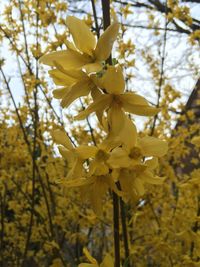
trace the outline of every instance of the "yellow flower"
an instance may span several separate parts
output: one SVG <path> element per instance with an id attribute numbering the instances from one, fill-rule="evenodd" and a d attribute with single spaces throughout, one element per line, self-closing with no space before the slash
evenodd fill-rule
<path id="1" fill-rule="evenodd" d="M 55 83 L 59 85 L 63 85 L 64 87 L 56 89 L 53 92 L 54 97 L 58 99 L 62 99 L 61 104 L 62 108 L 69 106 L 73 101 L 82 96 L 84 96 L 88 95 L 91 91 L 95 89 L 97 90 L 96 86 L 92 80 L 86 73 L 81 70 L 67 70 L 63 69 L 63 67 L 59 65 L 57 65 L 57 69 L 52 70 L 49 72 Z"/>
<path id="2" fill-rule="evenodd" d="M 90 263 L 82 263 L 77 266 L 80 267 L 114 267 L 114 261 L 112 257 L 108 254 L 106 254 L 105 258 L 104 256 L 103 262 L 99 265 L 96 260 L 97 259 L 95 259 L 90 255 L 89 251 L 85 248 L 84 247 L 83 251 L 85 255 Z"/>
<path id="3" fill-rule="evenodd" d="M 166 142 L 153 137 L 147 136 L 146 137 L 135 139 L 135 144 L 132 146 L 124 146 L 113 149 L 109 158 L 108 161 L 112 168 L 128 168 L 135 165 L 140 164 L 143 160 L 144 157 L 160 157 L 164 156 L 167 152 L 168 148 L 168 146 Z"/>
<path id="4" fill-rule="evenodd" d="M 66 177 L 58 181 L 62 182 L 65 187 L 81 187 L 82 194 L 87 201 L 88 199 L 91 204 L 93 209 L 97 215 L 101 216 L 102 212 L 102 198 L 108 190 L 109 188 L 114 191 L 121 196 L 121 192 L 118 190 L 116 185 L 110 174 L 109 166 L 106 162 L 109 157 L 109 152 L 115 147 L 120 144 L 119 142 L 111 141 L 106 140 L 97 147 L 93 146 L 88 146 L 84 145 L 74 148 L 65 132 L 60 130 L 56 130 L 53 134 L 54 140 L 63 146 L 58 147 L 61 154 L 68 162 L 69 171 Z M 93 160 L 89 162 L 89 167 L 86 172 L 83 166 L 84 161 L 93 158 Z M 96 189 L 96 188 L 98 188 L 98 193 Z"/>
<path id="5" fill-rule="evenodd" d="M 157 157 L 161 157 L 167 153 L 168 148 L 167 143 L 156 138 L 147 136 L 142 138 L 134 139 L 132 145 L 128 144 L 115 148 L 111 151 L 110 156 L 107 162 L 110 166 L 111 169 L 113 169 L 112 174 L 114 180 L 119 181 L 123 192 L 126 193 L 128 198 L 134 199 L 141 196 L 145 194 L 145 183 L 154 184 L 162 184 L 164 180 L 158 177 L 153 174 L 153 170 L 157 167 Z M 150 160 L 144 160 L 144 157 L 154 157 Z"/>
<path id="6" fill-rule="evenodd" d="M 107 140 L 114 140 L 118 141 L 125 146 L 131 147 L 135 145 L 137 137 L 137 131 L 135 126 L 131 119 L 124 113 L 122 109 L 119 109 L 117 105 L 115 105 L 109 109 L 107 119 L 107 124 L 109 125 L 104 125 L 107 130 L 108 134 Z"/>
<path id="7" fill-rule="evenodd" d="M 83 200 L 89 200 L 90 203 L 95 213 L 100 217 L 101 217 L 103 209 L 102 200 L 103 197 L 109 189 L 113 190 L 114 192 L 120 196 L 123 196 L 123 193 L 117 189 L 117 187 L 114 181 L 112 176 L 109 174 L 105 174 L 107 175 L 93 175 L 88 177 L 84 177 L 76 179 L 72 179 L 64 182 L 64 186 L 68 188 L 79 187 L 81 188 L 81 191 Z"/>
<path id="8" fill-rule="evenodd" d="M 53 132 L 53 137 L 56 143 L 60 144 L 63 146 L 59 146 L 59 151 L 63 157 L 67 160 L 68 166 L 70 170 L 67 175 L 67 178 L 74 178 L 81 177 L 83 174 L 83 164 L 85 160 L 91 157 L 94 157 L 96 152 L 96 148 L 91 146 L 85 146 L 83 145 L 76 148 L 73 147 L 68 137 L 65 132 L 60 130 L 57 130 Z"/>
<path id="9" fill-rule="evenodd" d="M 138 115 L 145 116 L 150 116 L 154 115 L 158 113 L 159 109 L 150 106 L 145 98 L 132 92 L 124 92 L 125 86 L 124 78 L 123 77 L 122 70 L 118 65 L 117 67 L 113 66 L 108 66 L 104 73 L 102 70 L 102 78 L 98 74 L 91 77 L 98 87 L 109 92 L 106 94 L 100 93 L 91 105 L 86 109 L 78 114 L 75 118 L 79 120 L 85 119 L 89 114 L 94 112 L 103 114 L 104 111 L 110 109 L 114 108 L 116 113 L 117 109 L 121 110 Z"/>
<path id="10" fill-rule="evenodd" d="M 194 136 L 191 141 L 192 144 L 200 148 L 200 136 Z"/>
<path id="11" fill-rule="evenodd" d="M 94 159 L 90 162 L 89 167 L 89 175 L 96 175 L 100 176 L 101 175 L 105 175 L 109 173 L 109 166 L 107 163 L 108 157 L 109 159 L 110 153 L 108 153 L 118 146 L 122 144 L 121 143 L 119 140 L 115 140 L 109 139 L 108 138 L 102 142 L 99 146 L 95 147 L 96 151 Z"/>
<path id="12" fill-rule="evenodd" d="M 78 120 L 83 120 L 84 119 L 90 114 L 94 112 L 102 112 L 114 106 L 117 106 L 118 108 L 123 110 L 127 112 L 142 116 L 151 116 L 157 114 L 159 111 L 159 109 L 150 106 L 145 98 L 132 92 L 125 92 L 127 93 L 119 94 L 101 94 L 92 104 L 88 106 L 88 108 L 78 114 L 78 115 L 74 118 Z"/>
<path id="13" fill-rule="evenodd" d="M 91 75 L 91 77 L 98 87 L 99 87 L 106 90 L 107 93 L 112 94 L 119 94 L 124 92 L 125 86 L 125 81 L 123 75 L 122 70 L 120 66 L 106 66 L 106 70 L 102 70 L 102 71 L 96 74 Z"/>
<path id="14" fill-rule="evenodd" d="M 97 42 L 95 37 L 83 20 L 77 18 L 72 16 L 69 16 L 66 23 L 68 27 L 73 39 L 73 43 L 67 41 L 66 43 L 68 48 L 67 50 L 54 52 L 43 56 L 40 60 L 43 63 L 50 66 L 55 66 L 55 63 L 57 63 L 65 69 L 69 69 L 84 68 L 88 73 L 102 69 L 101 68 L 101 62 L 106 60 L 110 55 L 113 44 L 117 37 L 119 29 L 119 23 L 115 22 L 107 28 L 105 32 L 102 34 Z"/>
<path id="15" fill-rule="evenodd" d="M 118 190 L 116 185 L 110 174 L 109 166 L 106 161 L 109 157 L 109 152 L 115 147 L 120 144 L 119 142 L 111 141 L 106 140 L 97 147 L 91 146 L 81 146 L 74 148 L 73 147 L 70 142 L 66 135 L 63 131 L 58 130 L 54 132 L 54 138 L 56 142 L 62 145 L 59 150 L 62 155 L 67 161 L 69 165 L 70 170 L 67 176 L 59 181 L 66 187 L 81 187 L 81 191 L 84 199 L 89 201 L 91 204 L 93 209 L 97 215 L 101 216 L 102 212 L 102 198 L 108 190 L 109 188 L 114 191 L 121 196 L 121 192 Z M 89 162 L 89 168 L 84 172 L 83 164 L 86 159 L 93 159 L 93 160 Z M 98 188 L 98 191 L 95 189 Z"/>
<path id="16" fill-rule="evenodd" d="M 118 177 L 122 190 L 122 192 L 126 193 L 125 200 L 127 199 L 131 199 L 133 200 L 138 198 L 144 195 L 145 193 L 145 184 L 162 185 L 165 179 L 154 175 L 153 172 L 157 165 L 157 158 L 152 158 L 154 159 L 148 160 L 144 163 L 137 164 L 130 168 L 123 168 L 119 170 L 117 174 L 115 173 Z"/>

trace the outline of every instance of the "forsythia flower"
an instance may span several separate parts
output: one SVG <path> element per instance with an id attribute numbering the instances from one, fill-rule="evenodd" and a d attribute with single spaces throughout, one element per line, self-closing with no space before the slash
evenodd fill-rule
<path id="1" fill-rule="evenodd" d="M 63 157 L 67 160 L 68 166 L 71 169 L 68 173 L 67 178 L 72 178 L 81 176 L 83 168 L 82 166 L 84 161 L 90 157 L 94 157 L 95 153 L 96 152 L 95 147 L 89 146 L 80 146 L 76 148 L 73 147 L 68 137 L 65 132 L 60 130 L 56 130 L 53 134 L 53 137 L 56 143 L 60 144 L 63 146 L 59 146 L 59 151 Z"/>
<path id="2" fill-rule="evenodd" d="M 134 146 L 132 147 L 119 147 L 112 150 L 110 158 L 108 161 L 112 167 L 116 168 L 117 167 L 122 167 L 124 168 L 133 166 L 141 162 L 144 157 L 161 157 L 165 155 L 167 151 L 168 147 L 166 142 L 163 141 L 153 137 L 152 137 L 147 136 L 142 138 L 138 138 Z"/>
<path id="3" fill-rule="evenodd" d="M 93 89 L 97 89 L 94 83 L 87 74 L 102 70 L 102 63 L 109 57 L 114 42 L 117 36 L 119 29 L 119 24 L 115 22 L 103 33 L 97 43 L 95 37 L 85 23 L 85 22 L 75 17 L 69 16 L 67 19 L 67 25 L 72 36 L 74 43 L 67 41 L 68 46 L 68 50 L 54 52 L 43 56 L 40 60 L 43 63 L 57 68 L 49 71 L 49 73 L 56 84 L 64 87 L 54 90 L 53 94 L 55 98 L 62 99 L 61 104 L 62 107 L 67 107 L 77 98 L 88 95 Z"/>
<path id="4" fill-rule="evenodd" d="M 64 186 L 69 187 L 81 187 L 82 194 L 84 199 L 89 201 L 97 215 L 101 216 L 102 212 L 102 198 L 108 190 L 109 188 L 114 191 L 121 196 L 121 192 L 118 190 L 116 185 L 110 174 L 109 165 L 107 164 L 107 160 L 109 157 L 109 152 L 119 144 L 119 142 L 105 141 L 97 147 L 93 146 L 80 146 L 75 148 L 71 145 L 70 141 L 64 131 L 56 130 L 53 134 L 54 140 L 63 146 L 59 146 L 59 150 L 62 156 L 67 160 L 69 168 L 70 169 L 67 175 L 64 179 L 59 180 L 59 182 L 62 182 Z M 89 162 L 89 169 L 84 172 L 83 164 L 85 160 L 89 159 L 94 159 Z M 98 188 L 98 191 L 95 189 Z"/>
<path id="5" fill-rule="evenodd" d="M 192 138 L 191 143 L 196 146 L 199 147 L 200 147 L 200 136 L 196 136 Z"/>
<path id="6" fill-rule="evenodd" d="M 130 113 L 143 116 L 150 116 L 154 115 L 158 113 L 159 109 L 149 106 L 148 102 L 141 96 L 132 92 L 124 92 L 125 88 L 125 84 L 121 68 L 114 66 L 109 66 L 105 72 L 102 77 L 98 78 L 98 76 L 93 78 L 96 84 L 101 88 L 107 90 L 108 94 L 102 94 L 86 109 L 78 114 L 75 118 L 79 120 L 85 119 L 90 113 L 95 112 L 102 112 L 107 109 L 112 109 L 112 107 L 123 110 Z"/>
<path id="7" fill-rule="evenodd" d="M 147 136 L 142 138 L 135 139 L 135 144 L 131 147 L 127 145 L 119 147 L 113 149 L 107 162 L 113 170 L 112 174 L 114 179 L 119 181 L 123 192 L 127 194 L 124 199 L 134 199 L 141 196 L 145 194 L 145 183 L 150 184 L 162 184 L 164 180 L 161 178 L 154 175 L 153 171 L 157 166 L 157 157 L 161 157 L 166 153 L 168 148 L 167 143 L 156 138 Z M 144 161 L 145 157 L 153 157 L 152 159 Z"/>
<path id="8" fill-rule="evenodd" d="M 62 107 L 68 107 L 73 101 L 82 96 L 84 96 L 88 95 L 91 91 L 96 89 L 97 90 L 96 86 L 92 80 L 86 73 L 81 70 L 66 70 L 61 66 L 57 65 L 57 69 L 56 69 L 49 71 L 50 75 L 53 79 L 56 84 L 64 86 L 64 87 L 56 89 L 53 92 L 53 96 L 58 99 L 62 99 L 61 104 Z"/>
<path id="9" fill-rule="evenodd" d="M 154 158 L 150 160 L 147 160 L 143 163 L 137 164 L 129 168 L 121 168 L 116 171 L 115 176 L 120 183 L 122 190 L 125 194 L 124 196 L 124 200 L 134 200 L 138 198 L 139 198 L 145 194 L 145 184 L 161 185 L 164 181 L 164 179 L 156 176 L 155 177 L 152 171 L 157 167 L 157 160 L 158 159 Z"/>
<path id="10" fill-rule="evenodd" d="M 75 187 L 79 185 L 82 198 L 84 201 L 88 200 L 93 209 L 97 216 L 101 217 L 103 213 L 103 209 L 102 200 L 105 195 L 108 191 L 109 189 L 115 192 L 120 197 L 124 195 L 121 191 L 119 191 L 114 181 L 112 176 L 109 174 L 105 174 L 107 175 L 94 175 L 84 178 L 81 179 L 77 179 L 77 184 L 73 183 L 70 184 L 70 182 L 65 184 L 68 187 Z"/>
<path id="11" fill-rule="evenodd" d="M 106 60 L 109 56 L 114 42 L 116 40 L 119 29 L 119 23 L 115 22 L 107 28 L 105 32 L 102 34 L 97 43 L 96 38 L 85 23 L 85 22 L 73 16 L 69 16 L 67 19 L 67 25 L 71 34 L 73 39 L 73 43 L 68 41 L 68 50 L 54 52 L 43 56 L 40 60 L 43 63 L 50 66 L 55 66 L 55 62 L 62 66 L 65 69 L 70 69 L 83 68 L 90 72 L 90 68 L 92 71 L 101 69 L 101 62 Z"/>

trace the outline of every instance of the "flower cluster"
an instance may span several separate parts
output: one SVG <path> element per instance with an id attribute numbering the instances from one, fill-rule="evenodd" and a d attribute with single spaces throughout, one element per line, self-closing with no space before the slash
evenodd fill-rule
<path id="1" fill-rule="evenodd" d="M 55 142 L 61 145 L 59 148 L 61 154 L 67 160 L 70 170 L 67 176 L 62 181 L 66 187 L 80 187 L 84 197 L 90 201 L 93 208 L 99 217 L 102 213 L 102 198 L 109 189 L 115 192 L 125 200 L 132 200 L 140 198 L 145 192 L 145 184 L 161 184 L 163 179 L 154 175 L 154 170 L 157 165 L 157 158 L 163 156 L 167 150 L 167 143 L 156 138 L 147 136 L 142 138 L 138 138 L 136 127 L 127 114 L 130 113 L 143 116 L 151 116 L 157 114 L 158 109 L 149 105 L 146 99 L 136 93 L 125 91 L 125 82 L 122 69 L 119 64 L 112 65 L 108 65 L 106 60 L 109 58 L 113 44 L 117 36 L 119 29 L 119 25 L 116 21 L 106 29 L 97 42 L 94 35 L 83 21 L 77 18 L 71 16 L 67 18 L 67 25 L 72 36 L 73 42 L 67 41 L 68 46 L 67 50 L 55 52 L 46 55 L 41 58 L 41 62 L 50 66 L 54 67 L 49 73 L 56 84 L 62 87 L 53 91 L 54 97 L 60 99 L 62 107 L 67 107 L 77 98 L 91 94 L 93 101 L 87 108 L 74 117 L 78 120 L 83 120 L 89 115 L 94 112 L 107 135 L 103 142 L 96 146 L 87 145 L 81 145 L 75 148 L 71 143 L 66 134 L 60 130 L 54 131 L 54 138 Z"/>

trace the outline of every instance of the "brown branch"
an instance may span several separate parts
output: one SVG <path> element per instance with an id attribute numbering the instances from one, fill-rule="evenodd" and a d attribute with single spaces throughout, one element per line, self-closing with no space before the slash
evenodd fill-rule
<path id="1" fill-rule="evenodd" d="M 122 25 L 126 27 L 132 28 L 136 28 L 149 30 L 153 30 L 168 31 L 175 32 L 179 32 L 177 29 L 167 28 L 166 29 L 161 27 L 152 27 L 140 25 L 134 25 L 123 23 Z M 181 33 L 185 33 L 187 34 L 189 33 L 184 31 Z"/>
<path id="2" fill-rule="evenodd" d="M 35 195 L 36 175 L 36 162 L 37 158 L 36 154 L 37 148 L 37 135 L 39 119 L 38 112 L 38 105 L 37 101 L 38 87 L 36 86 L 33 93 L 34 99 L 34 111 L 33 124 L 34 134 L 33 141 L 32 162 L 32 184 L 31 205 L 31 213 L 26 242 L 22 263 L 22 267 L 26 265 L 26 260 L 30 242 L 32 233 L 32 230 L 34 222 L 34 217 L 35 199 Z M 20 0 L 19 1 L 19 6 L 23 28 L 24 37 L 25 45 L 25 49 L 27 57 L 28 65 L 31 70 L 29 54 L 28 51 L 26 35 L 24 22 L 23 17 L 23 13 L 21 8 L 21 4 Z M 38 15 L 36 15 L 36 42 L 38 46 Z M 36 79 L 38 79 L 38 65 L 36 61 Z"/>
<path id="3" fill-rule="evenodd" d="M 0 222 L 1 226 L 0 237 L 0 246 L 1 262 L 0 262 L 2 265 L 2 267 L 4 267 L 4 253 L 3 255 L 4 249 L 4 233 L 5 235 L 4 230 L 4 221 L 5 209 L 4 204 L 3 197 L 0 193 L 0 212 L 1 216 L 0 217 L 1 217 Z"/>
<path id="4" fill-rule="evenodd" d="M 92 7 L 94 18 L 96 30 L 98 40 L 100 35 L 100 30 L 98 25 L 98 21 L 96 11 L 95 4 L 94 0 L 91 0 Z"/>
<path id="5" fill-rule="evenodd" d="M 114 238 L 114 242 L 115 260 L 114 267 L 120 267 L 120 245 L 119 228 L 119 199 L 116 193 L 114 191 L 113 193 L 113 222 Z"/>
<path id="6" fill-rule="evenodd" d="M 115 258 L 114 263 L 114 267 L 120 267 L 120 245 L 119 226 L 119 198 L 115 192 L 113 192 L 113 223 L 114 241 L 114 252 Z M 103 22 L 104 32 L 110 24 L 110 1 L 108 0 L 101 0 L 103 13 Z M 111 54 L 110 56 L 107 60 L 108 65 L 109 64 L 112 64 L 112 59 Z"/>
<path id="7" fill-rule="evenodd" d="M 124 244 L 125 255 L 125 259 L 126 265 L 128 267 L 130 267 L 129 259 L 130 255 L 129 250 L 128 238 L 127 231 L 126 219 L 125 206 L 123 201 L 121 197 L 120 199 L 120 203 L 121 217 L 122 228 Z"/>

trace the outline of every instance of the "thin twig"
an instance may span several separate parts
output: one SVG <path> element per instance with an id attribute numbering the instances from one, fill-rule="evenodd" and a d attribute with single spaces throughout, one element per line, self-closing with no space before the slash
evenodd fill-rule
<path id="1" fill-rule="evenodd" d="M 161 93 L 163 81 L 164 71 L 164 66 L 166 50 L 167 33 L 167 29 L 168 21 L 166 13 L 165 14 L 165 27 L 164 38 L 162 54 L 161 59 L 161 65 L 160 76 L 159 83 L 158 94 L 156 107 L 159 108 L 160 104 Z M 154 117 L 153 124 L 152 126 L 150 135 L 153 135 L 154 133 L 155 128 L 157 119 L 158 119 L 158 115 L 157 113 Z M 166 8 L 167 7 L 167 3 L 165 3 Z"/>
<path id="2" fill-rule="evenodd" d="M 89 120 L 88 117 L 86 119 L 89 129 L 93 144 L 96 146 L 97 145 L 96 142 L 94 135 L 93 131 L 94 133 L 94 130 L 91 125 Z M 85 109 L 84 105 L 81 99 L 82 98 L 79 98 L 83 111 Z"/>

